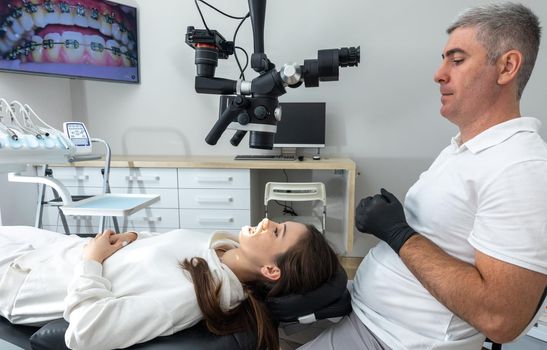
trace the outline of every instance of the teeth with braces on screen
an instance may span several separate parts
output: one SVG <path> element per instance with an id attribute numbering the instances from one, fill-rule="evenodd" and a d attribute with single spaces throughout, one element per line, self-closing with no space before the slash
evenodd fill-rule
<path id="1" fill-rule="evenodd" d="M 16 5 L 0 8 L 0 57 L 9 60 L 18 60 L 22 62 L 85 63 L 106 66 L 122 66 L 129 67 L 137 65 L 135 37 L 134 19 L 123 6 L 108 5 L 92 0 L 70 0 L 65 1 L 51 0 L 22 0 Z"/>

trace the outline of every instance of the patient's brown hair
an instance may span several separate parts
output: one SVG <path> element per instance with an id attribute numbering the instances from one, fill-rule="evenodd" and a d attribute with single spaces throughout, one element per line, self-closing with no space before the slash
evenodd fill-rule
<path id="1" fill-rule="evenodd" d="M 181 266 L 191 274 L 199 306 L 204 316 L 204 320 L 207 327 L 213 334 L 222 335 L 243 331 L 254 331 L 257 335 L 257 349 L 279 349 L 279 344 L 277 324 L 272 318 L 266 306 L 265 299 L 288 294 L 303 294 L 317 288 L 334 277 L 340 265 L 336 255 L 320 232 L 312 225 L 306 225 L 308 232 L 293 246 L 284 253 L 276 256 L 276 264 L 281 271 L 280 279 L 272 283 L 260 282 L 242 284 L 249 297 L 235 308 L 225 312 L 220 307 L 219 293 L 221 286 L 214 279 L 205 260 L 197 257 L 182 262 Z"/>

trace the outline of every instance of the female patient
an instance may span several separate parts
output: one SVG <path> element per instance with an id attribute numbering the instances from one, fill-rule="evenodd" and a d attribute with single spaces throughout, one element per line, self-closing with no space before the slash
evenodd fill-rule
<path id="1" fill-rule="evenodd" d="M 226 334 L 243 330 L 254 330 L 257 334 L 259 348 L 278 349 L 277 329 L 269 317 L 263 299 L 290 293 L 303 293 L 315 289 L 334 276 L 339 266 L 337 257 L 323 237 L 314 227 L 294 222 L 277 223 L 264 218 L 256 227 L 243 226 L 238 237 L 225 232 L 217 232 L 211 235 L 181 230 L 175 230 L 164 234 L 130 233 L 117 234 L 108 229 L 94 238 L 81 238 L 28 227 L 0 226 L 0 314 L 13 323 L 39 325 L 62 316 L 70 323 L 64 338 L 68 347 L 76 349 L 105 349 L 122 348 L 160 336 L 169 335 L 191 326 L 204 319 L 209 330 L 217 334 Z"/>

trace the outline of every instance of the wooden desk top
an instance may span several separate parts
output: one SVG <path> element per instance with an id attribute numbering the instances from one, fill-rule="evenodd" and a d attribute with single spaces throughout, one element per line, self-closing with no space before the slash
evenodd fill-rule
<path id="1" fill-rule="evenodd" d="M 323 157 L 319 160 L 314 160 L 308 157 L 301 161 L 297 160 L 293 161 L 269 160 L 234 160 L 232 156 L 172 156 L 128 155 L 112 156 L 111 165 L 112 168 L 124 167 L 147 168 L 214 168 L 267 169 L 304 169 L 309 170 L 317 169 L 322 170 L 337 169 L 355 171 L 356 167 L 354 161 L 348 158 Z M 70 165 L 78 167 L 104 167 L 104 160 L 91 160 L 93 161 L 76 162 L 68 164 L 62 164 L 63 166 Z M 49 166 L 61 166 L 59 164 Z"/>

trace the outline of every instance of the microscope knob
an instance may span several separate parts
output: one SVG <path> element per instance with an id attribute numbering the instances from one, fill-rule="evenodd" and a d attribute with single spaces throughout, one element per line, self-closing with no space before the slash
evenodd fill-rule
<path id="1" fill-rule="evenodd" d="M 281 79 L 287 84 L 290 85 L 294 85 L 298 83 L 300 81 L 301 77 L 301 71 L 300 67 L 296 64 L 292 64 L 292 65 L 285 64 L 282 68 L 280 72 Z"/>
<path id="2" fill-rule="evenodd" d="M 250 121 L 250 120 L 249 116 L 247 112 L 243 112 L 238 115 L 237 120 L 240 123 L 238 124 L 244 125 L 248 124 Z"/>
<path id="3" fill-rule="evenodd" d="M 234 100 L 234 104 L 238 106 L 241 106 L 246 102 L 243 96 L 239 95 L 237 95 Z"/>
<path id="4" fill-rule="evenodd" d="M 277 122 L 281 121 L 282 117 L 282 109 L 281 105 L 278 105 L 274 111 L 274 116 Z"/>
<path id="5" fill-rule="evenodd" d="M 260 120 L 262 120 L 266 118 L 268 114 L 268 113 L 267 109 L 263 106 L 257 106 L 254 110 L 255 117 Z"/>

